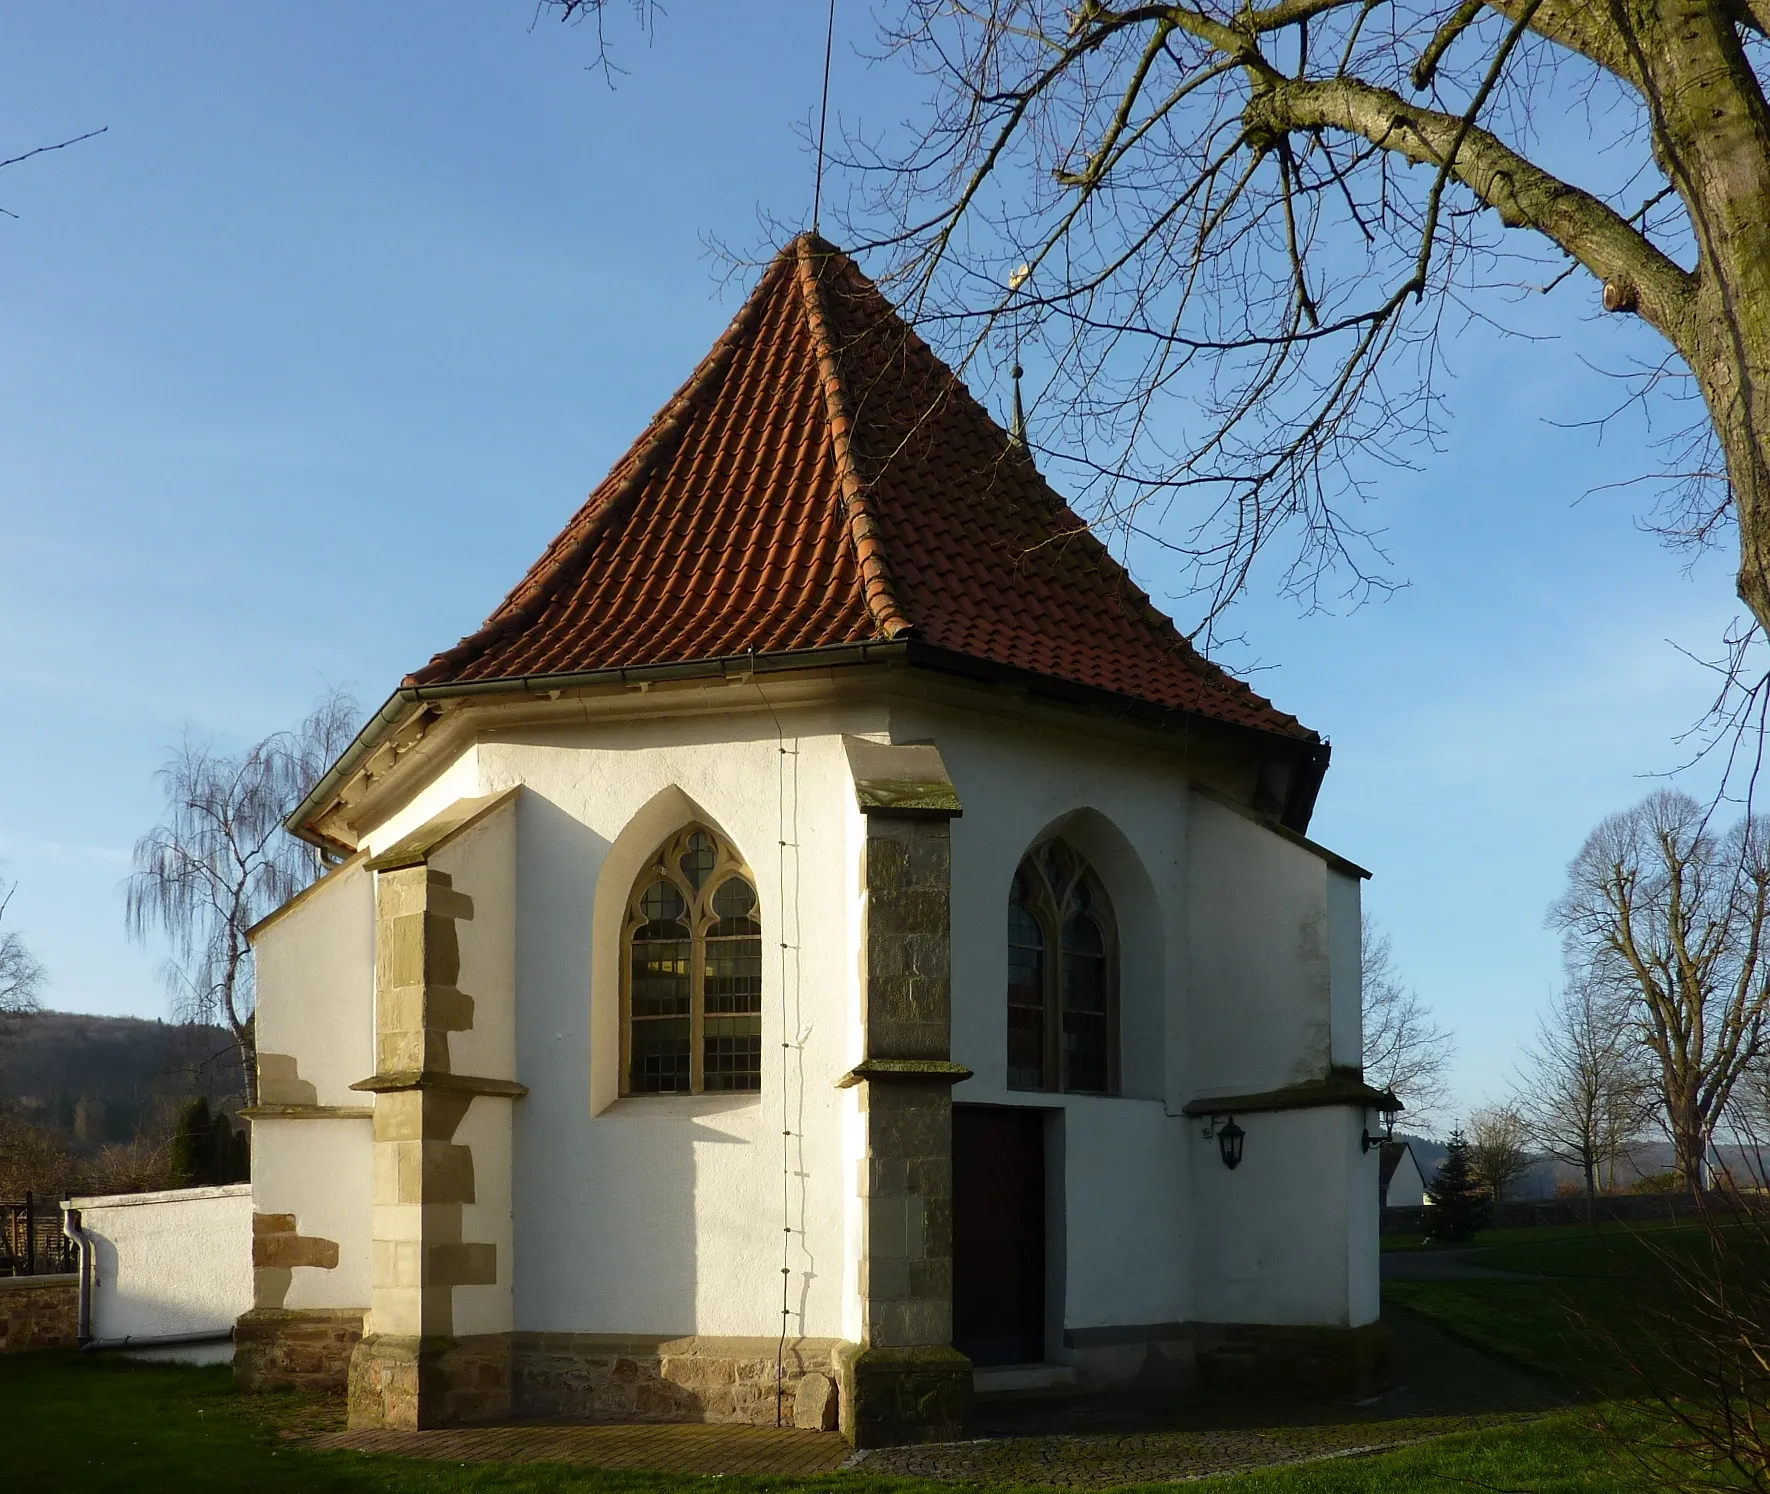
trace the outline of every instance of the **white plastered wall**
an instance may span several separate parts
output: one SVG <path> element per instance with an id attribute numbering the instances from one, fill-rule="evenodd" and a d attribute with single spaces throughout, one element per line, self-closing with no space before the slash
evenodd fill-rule
<path id="1" fill-rule="evenodd" d="M 93 1242 L 92 1335 L 102 1341 L 229 1333 L 236 1319 L 252 1306 L 252 1195 L 250 1185 L 242 1185 L 70 1199 L 68 1206 L 81 1212 L 81 1227 Z"/>
<path id="2" fill-rule="evenodd" d="M 477 791 L 490 794 L 520 783 L 516 909 L 517 1076 L 531 1091 L 515 1108 L 515 1327 L 557 1331 L 773 1336 L 781 1327 L 782 1262 L 788 1267 L 788 1331 L 809 1336 L 840 1336 L 847 1269 L 844 1212 L 858 1157 L 841 1121 L 854 1099 L 834 1086 L 859 1051 L 852 1023 L 858 972 L 847 921 L 859 874 L 847 826 L 853 795 L 840 735 L 870 723 L 780 705 L 771 716 L 754 687 L 734 686 L 730 713 L 602 724 L 481 739 Z M 660 842 L 692 818 L 712 825 L 751 868 L 760 898 L 764 948 L 761 1095 L 619 1098 L 619 940 L 623 911 L 638 874 Z"/>
<path id="3" fill-rule="evenodd" d="M 1193 795 L 1190 842 L 1190 1060 L 1187 1066 L 1190 1097 L 1249 1095 L 1326 1078 L 1332 1066 L 1356 1067 L 1362 1048 L 1359 985 L 1359 881 L 1331 860 L 1204 795 Z M 1368 1116 L 1353 1107 L 1235 1115 L 1244 1130 L 1243 1161 L 1232 1173 L 1216 1160 L 1217 1143 L 1194 1130 L 1195 1215 L 1200 1229 L 1195 1272 L 1195 1312 L 1200 1321 L 1358 1326 L 1378 1316 L 1376 1177 L 1378 1156 L 1359 1145 Z"/>
<path id="4" fill-rule="evenodd" d="M 327 876 L 255 934 L 258 1051 L 294 1058 L 298 1080 L 313 1085 L 312 1104 L 366 1109 L 373 1098 L 348 1086 L 373 1074 L 374 879 L 359 860 Z M 288 1308 L 362 1308 L 369 1302 L 372 1132 L 368 1118 L 283 1119 L 267 1117 L 251 1121 L 253 1210 L 260 1213 L 294 1215 L 298 1234 L 335 1241 L 340 1249 L 337 1268 L 295 1266 L 283 1305 Z"/>
<path id="5" fill-rule="evenodd" d="M 838 711 L 762 704 L 755 686 L 740 685 L 722 711 L 487 735 L 368 839 L 380 850 L 459 798 L 525 786 L 514 812 L 513 1075 L 531 1090 L 515 1107 L 511 1165 L 514 1325 L 521 1330 L 769 1335 L 778 1330 L 783 1241 L 789 1270 L 789 1332 L 854 1337 L 858 1329 L 856 1172 L 861 1138 L 854 1093 L 834 1086 L 859 1055 L 860 860 L 864 834 L 840 741 L 843 734 L 937 742 L 965 807 L 953 833 L 953 1057 L 976 1071 L 954 1101 L 1045 1106 L 1063 1110 L 1062 1326 L 1077 1329 L 1199 1321 L 1356 1324 L 1376 1315 L 1374 1162 L 1357 1148 L 1363 1117 L 1346 1108 L 1247 1118 L 1246 1161 L 1231 1175 L 1179 1106 L 1203 1093 L 1245 1093 L 1309 1079 L 1357 1058 L 1357 883 L 1321 856 L 1189 790 L 1178 756 L 1049 726 L 900 701 Z M 765 958 L 761 1097 L 618 1098 L 618 929 L 634 878 L 656 845 L 690 818 L 710 822 L 751 866 L 761 898 Z M 1091 860 L 1112 897 L 1122 940 L 1122 1097 L 1037 1096 L 1005 1089 L 1005 898 L 1014 867 L 1033 843 L 1060 832 Z M 467 1238 L 494 1238 L 481 1220 Z"/>
<path id="6" fill-rule="evenodd" d="M 515 968 L 519 797 L 497 806 L 437 848 L 429 857 L 430 870 L 450 876 L 452 888 L 473 900 L 473 917 L 454 922 L 460 957 L 459 989 L 474 1000 L 472 1028 L 449 1034 L 449 1061 L 454 1074 L 502 1080 L 517 1080 Z M 495 1245 L 496 1282 L 453 1288 L 453 1325 L 458 1336 L 502 1332 L 512 1328 L 515 1272 L 512 1176 L 514 1101 L 493 1095 L 474 1098 L 452 1139 L 472 1150 L 474 1198 L 462 1207 L 462 1240 Z"/>
<path id="7" fill-rule="evenodd" d="M 362 1106 L 368 1097 L 348 1087 L 374 1073 L 373 1008 L 375 913 L 373 876 L 359 859 L 324 877 L 298 899 L 257 929 L 253 942 L 258 1001 L 255 1023 L 258 1052 L 295 1058 L 298 1079 L 315 1087 L 310 1103 L 329 1106 Z"/>

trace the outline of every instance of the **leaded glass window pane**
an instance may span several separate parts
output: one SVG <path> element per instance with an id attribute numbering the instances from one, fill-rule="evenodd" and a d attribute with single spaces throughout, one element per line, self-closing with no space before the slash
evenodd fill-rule
<path id="1" fill-rule="evenodd" d="M 731 874 L 731 853 L 706 831 L 688 830 L 661 848 L 647 884 L 634 906 L 635 922 L 629 925 L 627 964 L 627 1094 L 753 1091 L 760 1089 L 762 945 L 756 889 L 745 877 Z"/>
<path id="2" fill-rule="evenodd" d="M 1111 904 L 1086 863 L 1062 840 L 1049 840 L 1034 848 L 1021 864 L 1012 883 L 1008 913 L 1007 1050 L 1009 1087 L 1109 1093 L 1116 1082 L 1116 958 Z"/>
<path id="3" fill-rule="evenodd" d="M 704 1089 L 710 1092 L 745 1092 L 760 1090 L 760 1057 L 761 1047 L 760 1016 L 730 1017 L 709 1015 L 705 1020 L 703 1035 Z"/>
<path id="4" fill-rule="evenodd" d="M 1009 914 L 1008 1083 L 1011 1088 L 1038 1089 L 1046 1086 L 1045 1042 L 1046 1024 L 1044 935 L 1038 920 L 1025 905 L 1026 888 L 1023 879 L 1017 875 Z"/>
<path id="5" fill-rule="evenodd" d="M 681 872 L 696 892 L 700 891 L 717 863 L 717 852 L 711 837 L 701 832 L 696 832 L 689 837 L 687 845 L 679 860 Z"/>
<path id="6" fill-rule="evenodd" d="M 631 1015 L 636 1019 L 688 1015 L 691 999 L 690 969 L 692 954 L 691 930 L 683 919 L 688 909 L 679 891 L 668 882 L 658 882 L 649 887 L 640 903 L 647 920 L 634 932 L 631 949 L 630 980 Z"/>
<path id="7" fill-rule="evenodd" d="M 692 1084 L 690 1022 L 687 1016 L 669 1018 L 635 1019 L 632 1026 L 629 1089 L 634 1094 L 689 1093 Z"/>
<path id="8" fill-rule="evenodd" d="M 1105 1091 L 1109 1082 L 1105 941 L 1097 924 L 1079 913 L 1066 921 L 1063 931 L 1062 984 L 1062 1025 L 1065 1087 L 1072 1090 Z"/>

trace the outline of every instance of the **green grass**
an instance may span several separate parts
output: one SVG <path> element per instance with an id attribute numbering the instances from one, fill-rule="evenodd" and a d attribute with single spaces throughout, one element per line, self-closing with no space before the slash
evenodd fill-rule
<path id="1" fill-rule="evenodd" d="M 1545 1245 L 1568 1240 L 1591 1240 L 1595 1237 L 1630 1237 L 1690 1229 L 1690 1223 L 1670 1219 L 1627 1223 L 1605 1221 L 1593 1225 L 1575 1224 L 1483 1230 L 1471 1243 L 1453 1244 L 1428 1239 L 1421 1234 L 1400 1234 L 1381 1237 L 1380 1247 L 1384 1252 L 1434 1250 L 1470 1250 L 1517 1244 L 1528 1246 Z"/>
<path id="2" fill-rule="evenodd" d="M 1643 1484 L 1637 1467 L 1588 1413 L 1560 1415 L 1516 1426 L 1446 1437 L 1395 1452 L 1367 1457 L 1351 1457 L 1200 1482 L 1184 1486 L 1201 1494 L 1418 1494 L 1422 1491 L 1481 1490 L 1529 1491 L 1533 1494 L 1639 1494 Z"/>
<path id="3" fill-rule="evenodd" d="M 459 1464 L 308 1450 L 299 1441 L 325 1419 L 311 1397 L 238 1395 L 226 1367 L 198 1368 L 61 1354 L 0 1357 L 0 1478 L 8 1487 L 188 1494 L 444 1494 L 448 1491 L 580 1491 L 615 1494 L 947 1494 L 961 1486 L 853 1473 L 810 1479 L 727 1477 L 717 1479 L 595 1470 L 552 1464 Z M 1437 1488 L 1527 1490 L 1535 1494 L 1606 1494 L 1645 1487 L 1640 1473 L 1620 1450 L 1631 1439 L 1600 1430 L 1599 1421 L 1621 1419 L 1638 1441 L 1652 1434 L 1645 1415 L 1611 1400 L 1639 1393 L 1625 1361 L 1641 1350 L 1638 1309 L 1663 1273 L 1662 1252 L 1678 1254 L 1707 1248 L 1701 1230 L 1668 1222 L 1640 1228 L 1576 1226 L 1490 1232 L 1478 1242 L 1472 1259 L 1521 1273 L 1516 1281 L 1390 1282 L 1385 1296 L 1477 1345 L 1554 1377 L 1589 1400 L 1581 1410 L 1439 1439 L 1391 1452 L 1333 1459 L 1199 1482 L 1200 1494 L 1392 1494 Z"/>
<path id="4" fill-rule="evenodd" d="M 1422 1314 L 1462 1338 L 1549 1375 L 1576 1393 L 1615 1396 L 1639 1392 L 1638 1366 L 1675 1382 L 1676 1372 L 1663 1357 L 1666 1323 L 1679 1317 L 1679 1296 L 1670 1280 L 1677 1267 L 1687 1263 L 1700 1267 L 1714 1243 L 1702 1225 L 1657 1221 L 1644 1226 L 1498 1231 L 1468 1251 L 1469 1263 L 1519 1273 L 1518 1279 L 1427 1282 L 1391 1281 L 1385 1285 L 1385 1298 Z M 1763 1248 L 1753 1235 L 1740 1235 L 1736 1247 L 1743 1253 L 1757 1253 Z"/>
<path id="5" fill-rule="evenodd" d="M 1625 1350 L 1617 1341 L 1626 1324 L 1618 1324 L 1608 1290 L 1596 1283 L 1479 1281 L 1387 1282 L 1384 1298 L 1425 1316 L 1456 1336 L 1557 1380 L 1569 1394 L 1628 1395 L 1635 1387 Z M 1621 1341 L 1633 1346 L 1634 1336 Z"/>
<path id="6" fill-rule="evenodd" d="M 297 1396 L 248 1397 L 235 1394 L 226 1368 L 144 1364 L 108 1357 L 41 1354 L 0 1359 L 0 1467 L 7 1487 L 86 1491 L 176 1491 L 180 1494 L 347 1494 L 464 1491 L 594 1491 L 598 1494 L 806 1494 L 949 1494 L 957 1486 L 852 1473 L 813 1479 L 678 1477 L 540 1465 L 453 1464 L 305 1450 L 278 1433 L 301 1423 L 309 1402 Z M 1441 1487 L 1527 1489 L 1539 1494 L 1636 1489 L 1640 1481 L 1615 1465 L 1609 1442 L 1581 1415 L 1564 1415 L 1506 1428 L 1455 1436 L 1384 1454 L 1339 1459 L 1199 1482 L 1200 1494 L 1386 1494 Z"/>

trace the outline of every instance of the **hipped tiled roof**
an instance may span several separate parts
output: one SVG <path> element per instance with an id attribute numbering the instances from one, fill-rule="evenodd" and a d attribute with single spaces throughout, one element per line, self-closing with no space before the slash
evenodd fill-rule
<path id="1" fill-rule="evenodd" d="M 1201 656 L 1179 635 L 997 424 L 846 255 L 808 234 L 785 247 L 707 357 L 479 631 L 408 677 L 410 687 L 490 682 L 902 639 L 918 640 L 946 653 L 1306 741 L 1315 734 Z"/>

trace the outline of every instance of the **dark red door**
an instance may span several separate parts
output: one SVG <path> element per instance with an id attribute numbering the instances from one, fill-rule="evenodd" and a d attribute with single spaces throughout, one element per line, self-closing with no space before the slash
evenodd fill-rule
<path id="1" fill-rule="evenodd" d="M 1044 1112 L 1036 1109 L 955 1105 L 953 1111 L 954 1345 L 980 1366 L 1039 1362 L 1044 1359 L 1045 1281 Z"/>

